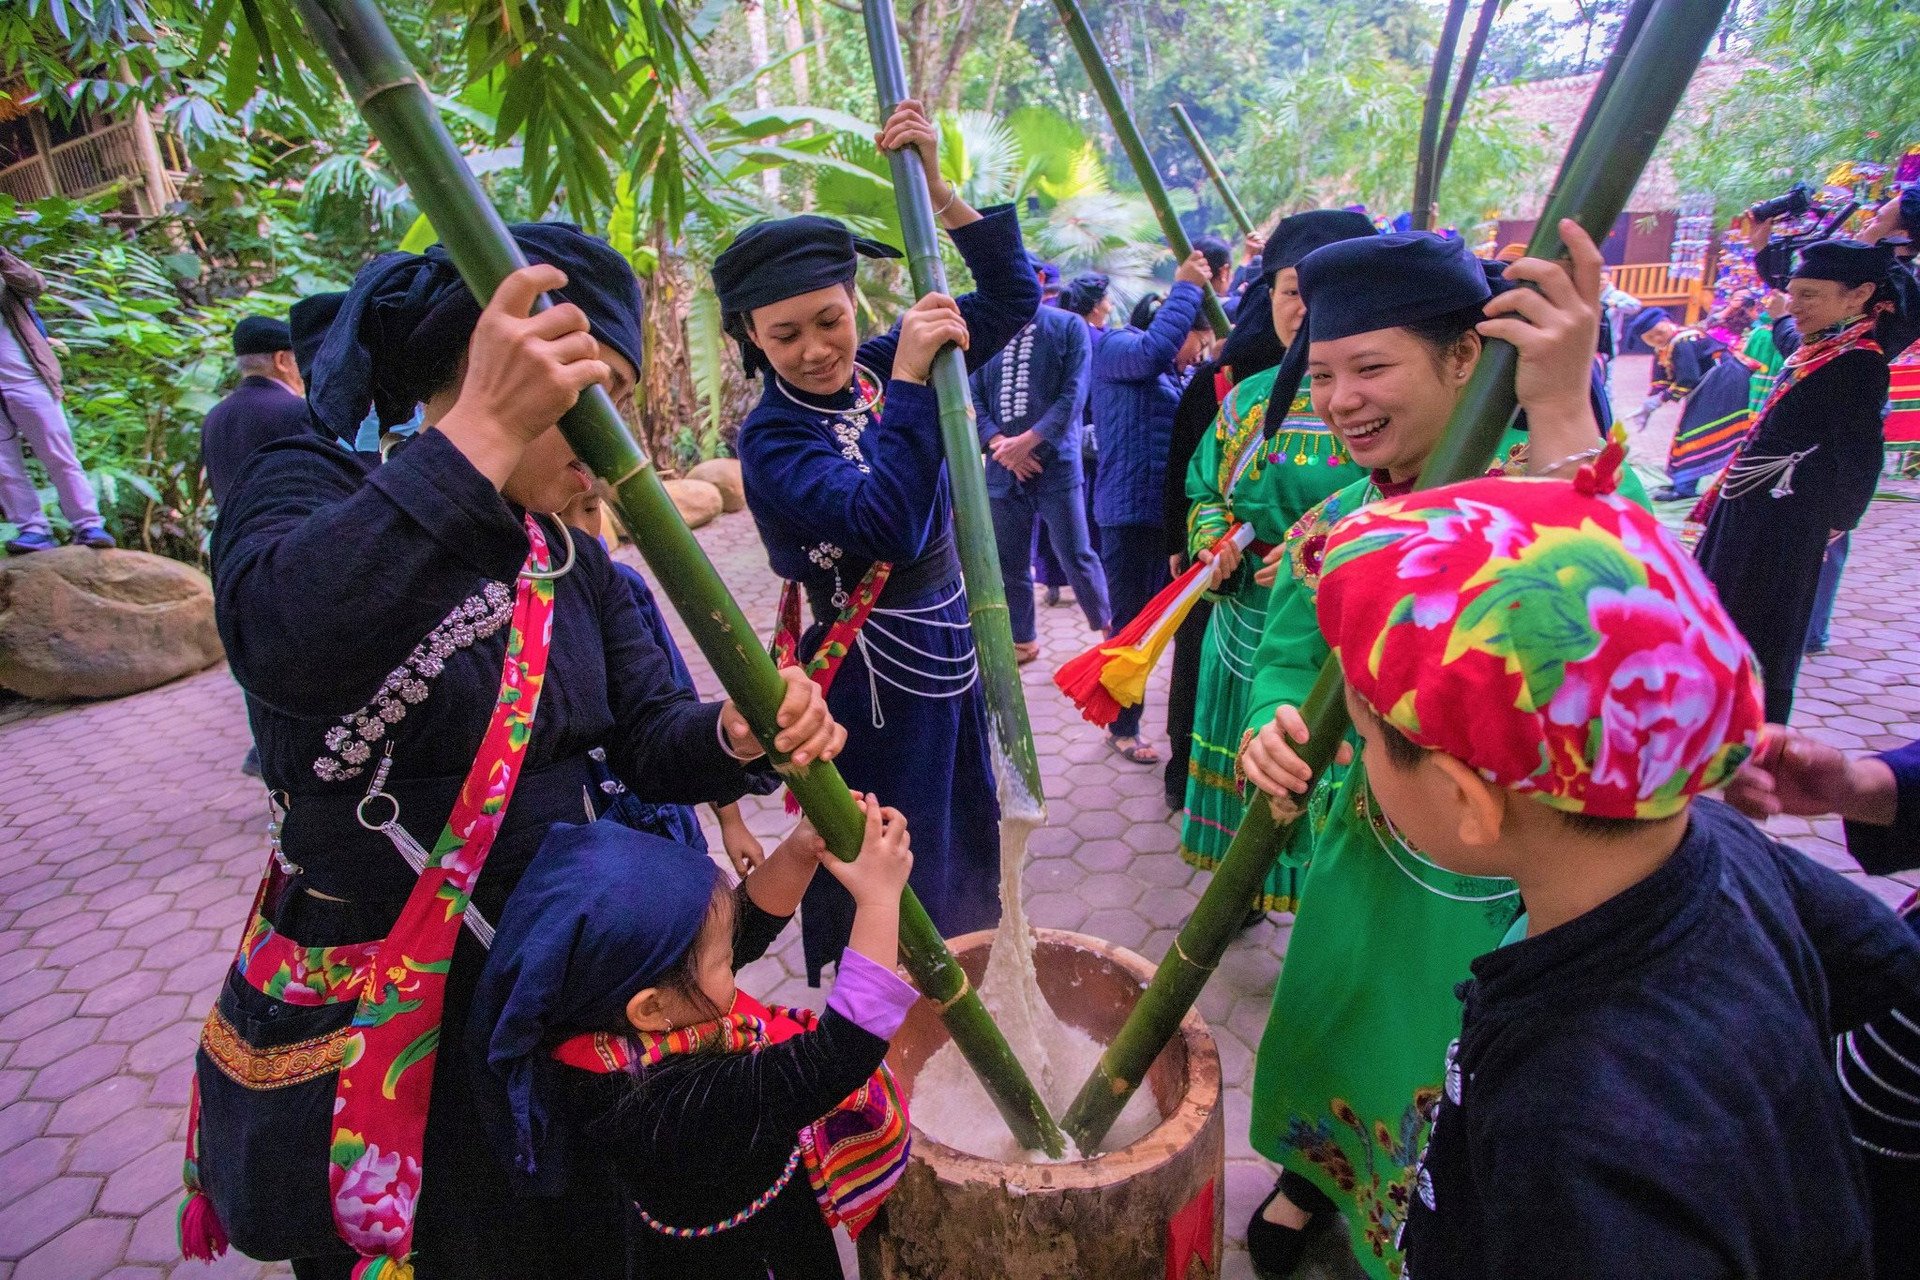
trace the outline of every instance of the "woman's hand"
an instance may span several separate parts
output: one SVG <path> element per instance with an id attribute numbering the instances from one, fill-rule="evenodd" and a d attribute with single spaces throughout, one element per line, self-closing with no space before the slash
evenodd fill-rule
<path id="1" fill-rule="evenodd" d="M 1216 590 L 1234 574 L 1241 563 L 1242 551 L 1238 545 L 1230 541 L 1222 541 L 1214 546 L 1201 551 L 1194 557 L 1199 563 L 1212 565 L 1212 570 L 1209 580 L 1209 587 Z"/>
<path id="2" fill-rule="evenodd" d="M 1897 791 L 1891 768 L 1876 756 L 1851 759 L 1838 749 L 1785 726 L 1768 724 L 1760 746 L 1730 781 L 1724 795 L 1728 803 L 1752 819 L 1761 820 L 1779 814 L 1808 817 L 1833 814 L 1872 825 L 1891 825 L 1895 818 Z"/>
<path id="3" fill-rule="evenodd" d="M 1542 471 L 1600 442 L 1590 406 L 1590 391 L 1601 313 L 1600 298 L 1603 259 L 1591 237 L 1572 219 L 1562 219 L 1558 227 L 1570 259 L 1568 265 L 1525 256 L 1507 267 L 1506 279 L 1537 288 L 1512 288 L 1491 300 L 1477 329 L 1485 337 L 1510 342 L 1520 353 L 1515 383 L 1517 400 L 1529 419 L 1529 460 Z"/>
<path id="4" fill-rule="evenodd" d="M 1285 553 L 1284 546 L 1277 545 L 1264 555 L 1262 562 L 1263 567 L 1254 573 L 1254 581 L 1258 586 L 1271 588 L 1277 579 Z"/>
<path id="5" fill-rule="evenodd" d="M 928 185 L 931 204 L 941 225 L 950 230 L 978 220 L 980 215 L 957 196 L 942 174 L 938 154 L 939 128 L 926 114 L 922 103 L 916 99 L 904 99 L 894 110 L 875 137 L 876 146 L 883 152 L 898 151 L 911 146 L 920 156 Z"/>
<path id="6" fill-rule="evenodd" d="M 1175 272 L 1175 283 L 1183 282 L 1192 284 L 1204 290 L 1211 286 L 1212 272 L 1204 252 L 1196 249 L 1189 254 L 1185 260 L 1180 263 Z"/>
<path id="7" fill-rule="evenodd" d="M 909 834 L 904 816 L 896 809 L 881 806 L 876 797 L 866 793 L 858 798 L 865 817 L 865 829 L 859 854 L 852 862 L 845 862 L 823 851 L 820 859 L 831 874 L 849 891 L 858 908 L 897 905 L 907 884 L 912 865 Z"/>
<path id="8" fill-rule="evenodd" d="M 846 730 L 833 720 L 827 708 L 825 695 L 800 667 L 785 666 L 779 672 L 788 685 L 775 719 L 780 728 L 775 740 L 775 748 L 788 754 L 793 765 L 801 767 L 815 760 L 830 760 L 837 756 L 846 741 Z M 743 760 L 755 759 L 764 752 L 745 718 L 730 699 L 722 707 L 721 722 L 734 755 Z"/>
<path id="9" fill-rule="evenodd" d="M 1274 719 L 1249 738 L 1243 747 L 1240 758 L 1241 769 L 1253 784 L 1269 796 L 1283 798 L 1305 794 L 1312 780 L 1311 770 L 1295 749 L 1295 744 L 1305 744 L 1309 739 L 1309 731 L 1297 707 L 1282 704 L 1277 710 Z M 1350 744 L 1343 742 L 1336 754 L 1336 762 L 1345 764 L 1351 760 Z"/>
<path id="10" fill-rule="evenodd" d="M 955 300 L 946 294 L 931 293 L 920 299 L 903 317 L 893 363 L 892 378 L 923 385 L 929 380 L 933 358 L 949 343 L 956 344 L 963 352 L 968 348 L 970 337 L 965 320 Z"/>
<path id="11" fill-rule="evenodd" d="M 588 386 L 611 384 L 611 369 L 599 356 L 599 346 L 581 309 L 567 302 L 531 315 L 532 306 L 540 294 L 564 287 L 568 277 L 556 267 L 539 263 L 508 274 L 483 312 L 468 343 L 466 366 L 457 401 L 436 426 L 498 487 L 506 482 L 526 445 L 555 425 Z"/>

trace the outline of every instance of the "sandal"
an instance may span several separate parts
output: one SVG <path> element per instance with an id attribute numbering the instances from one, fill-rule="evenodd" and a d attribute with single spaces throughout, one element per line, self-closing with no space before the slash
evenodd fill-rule
<path id="1" fill-rule="evenodd" d="M 1154 747 L 1142 741 L 1136 736 L 1131 739 L 1131 745 L 1121 745 L 1126 739 L 1110 735 L 1107 739 L 1108 744 L 1113 751 L 1131 763 L 1145 765 L 1159 763 L 1162 758 Z"/>
<path id="2" fill-rule="evenodd" d="M 1026 665 L 1035 661 L 1039 656 L 1040 647 L 1037 641 L 1025 642 L 1015 641 L 1013 647 L 1016 659 L 1016 665 Z"/>

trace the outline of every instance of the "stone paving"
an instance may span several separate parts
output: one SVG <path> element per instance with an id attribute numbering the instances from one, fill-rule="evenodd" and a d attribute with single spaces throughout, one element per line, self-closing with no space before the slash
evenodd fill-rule
<path id="1" fill-rule="evenodd" d="M 224 970 L 265 857 L 263 790 L 237 769 L 248 742 L 240 695 L 222 667 L 141 695 L 107 703 L 55 706 L 0 702 L 0 1280 L 146 1280 L 285 1275 L 234 1255 L 211 1267 L 177 1261 L 174 1228 L 185 1102 L 195 1035 Z M 1178 830 L 1163 804 L 1158 773 L 1118 760 L 1051 688 L 1049 671 L 1090 639 L 1075 608 L 1040 608 L 1043 660 L 1025 669 L 1027 694 L 1047 780 L 1051 825 L 1035 835 L 1026 889 L 1034 923 L 1091 932 L 1159 960 L 1197 899 L 1202 879 L 1174 854 Z M 1856 541 L 1836 612 L 1832 650 L 1806 665 L 1795 722 L 1843 748 L 1888 748 L 1920 734 L 1920 529 L 1920 506 L 1892 497 L 1875 503 Z M 1238 1237 L 1273 1175 L 1246 1143 L 1252 1062 L 1289 931 L 1279 916 L 1246 932 L 1224 960 L 1200 1007 L 1218 1036 L 1227 1084 L 1227 1277 L 1252 1274 Z M 700 538 L 754 620 L 771 618 L 775 589 L 748 518 L 731 515 L 701 531 Z M 743 973 L 743 985 L 763 996 L 819 1003 L 801 984 L 796 930 L 779 950 Z M 1839 843 L 1838 823 L 1789 820 L 1775 829 L 1831 866 L 1859 875 Z M 788 825 L 776 801 L 751 802 L 752 827 L 769 842 Z M 1311 1274 L 1320 1278 L 1353 1274 L 1328 1235 Z M 1672 410 L 1664 411 L 1635 452 L 1658 457 Z M 1870 882 L 1889 901 L 1911 891 L 1897 881 Z M 1148 725 L 1159 726 L 1165 702 L 1156 681 Z M 1644 387 L 1644 360 L 1621 373 Z M 688 649 L 704 688 L 713 688 L 704 664 Z"/>

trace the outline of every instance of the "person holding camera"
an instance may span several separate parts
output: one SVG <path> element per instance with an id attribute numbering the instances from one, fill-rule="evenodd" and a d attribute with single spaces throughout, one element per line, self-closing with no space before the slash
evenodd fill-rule
<path id="1" fill-rule="evenodd" d="M 1888 351 L 1900 351 L 1916 313 L 1913 277 L 1894 263 L 1891 247 L 1831 238 L 1804 245 L 1786 285 L 1788 315 L 1776 324 L 1775 339 L 1788 358 L 1743 444 L 1712 492 L 1693 513 L 1707 525 L 1696 555 L 1761 664 L 1769 722 L 1787 723 L 1829 541 L 1859 524 L 1872 498 L 1884 455 L 1881 418 L 1888 390 Z"/>

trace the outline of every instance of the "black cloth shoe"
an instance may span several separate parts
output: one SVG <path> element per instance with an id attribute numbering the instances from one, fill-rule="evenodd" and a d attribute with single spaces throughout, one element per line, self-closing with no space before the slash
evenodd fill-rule
<path id="1" fill-rule="evenodd" d="M 1307 1178 L 1288 1170 L 1282 1172 L 1274 1189 L 1256 1210 L 1249 1222 L 1246 1237 L 1249 1253 L 1257 1276 L 1262 1280 L 1288 1280 L 1299 1266 L 1308 1245 L 1318 1230 L 1331 1218 L 1336 1207 L 1333 1201 Z M 1265 1221 L 1264 1211 L 1282 1193 L 1297 1207 L 1310 1215 L 1307 1225 L 1297 1229 Z"/>

